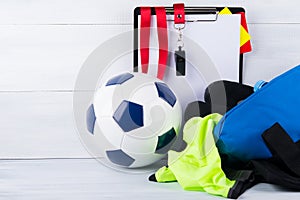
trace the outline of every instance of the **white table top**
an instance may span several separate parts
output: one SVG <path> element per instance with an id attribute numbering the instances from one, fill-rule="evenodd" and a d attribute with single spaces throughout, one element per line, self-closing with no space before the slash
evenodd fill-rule
<path id="1" fill-rule="evenodd" d="M 150 171 L 146 173 L 125 173 L 111 169 L 92 159 L 44 159 L 40 160 L 0 160 L 0 199 L 29 199 L 31 200 L 38 199 L 126 199 L 130 200 L 137 199 L 147 199 L 151 200 L 164 199 L 187 199 L 223 199 L 225 198 L 217 197 L 201 192 L 184 191 L 177 183 L 165 183 L 165 184 L 149 182 L 148 177 L 151 173 Z M 299 198 L 300 193 L 285 190 L 279 187 L 268 184 L 259 184 L 250 189 L 243 194 L 239 199 L 273 199 L 294 199 Z"/>

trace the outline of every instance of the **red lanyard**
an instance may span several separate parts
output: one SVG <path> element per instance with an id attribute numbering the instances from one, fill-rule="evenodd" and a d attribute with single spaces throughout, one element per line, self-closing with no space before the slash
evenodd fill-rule
<path id="1" fill-rule="evenodd" d="M 142 7 L 140 8 L 141 18 L 140 37 L 140 51 L 141 61 L 142 73 L 146 73 L 148 72 L 149 56 L 149 49 L 150 33 L 151 15 L 151 8 L 149 7 Z"/>
<path id="2" fill-rule="evenodd" d="M 164 77 L 166 67 L 168 58 L 168 34 L 167 29 L 166 12 L 164 7 L 155 7 L 155 9 L 157 20 L 157 28 L 159 47 L 159 54 L 158 65 L 157 78 L 161 79 L 161 81 Z M 140 40 L 140 51 L 142 71 L 143 73 L 147 73 L 148 72 L 149 60 L 149 46 L 150 36 L 151 14 L 151 7 L 141 7 L 140 12 L 141 10 L 141 17 Z"/>

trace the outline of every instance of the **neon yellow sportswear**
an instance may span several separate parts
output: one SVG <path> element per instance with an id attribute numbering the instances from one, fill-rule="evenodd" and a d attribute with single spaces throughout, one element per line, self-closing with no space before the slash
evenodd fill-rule
<path id="1" fill-rule="evenodd" d="M 231 191 L 237 187 L 236 180 L 229 180 L 226 176 L 221 167 L 221 159 L 217 150 L 213 136 L 213 129 L 222 117 L 220 114 L 212 114 L 203 118 L 197 117 L 191 119 L 185 124 L 183 132 L 183 140 L 187 143 L 187 147 L 182 152 L 168 151 L 168 167 L 161 167 L 155 174 L 155 178 L 157 182 L 170 182 L 177 181 L 185 190 L 202 191 L 215 195 L 232 198 L 236 198 L 245 188 L 239 184 L 238 191 Z"/>

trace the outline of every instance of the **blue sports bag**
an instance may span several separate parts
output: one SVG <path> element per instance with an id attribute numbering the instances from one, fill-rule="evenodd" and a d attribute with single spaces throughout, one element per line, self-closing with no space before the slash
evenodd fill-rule
<path id="1" fill-rule="evenodd" d="M 242 102 L 225 114 L 214 130 L 214 135 L 219 152 L 226 155 L 231 161 L 248 161 L 254 159 L 264 159 L 272 157 L 271 151 L 266 144 L 262 135 L 265 131 L 277 123 L 283 128 L 294 143 L 298 142 L 300 138 L 300 65 L 292 69 L 277 77 L 262 87 Z M 290 150 L 286 149 L 287 153 Z"/>

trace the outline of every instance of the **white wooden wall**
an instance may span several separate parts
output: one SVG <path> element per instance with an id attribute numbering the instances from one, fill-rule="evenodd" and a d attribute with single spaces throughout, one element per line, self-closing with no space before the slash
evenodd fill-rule
<path id="1" fill-rule="evenodd" d="M 144 0 L 113 0 L 107 1 L 89 0 L 0 0 L 0 155 L 0 159 L 15 158 L 80 158 L 89 156 L 81 145 L 79 138 L 76 132 L 72 114 L 72 96 L 76 76 L 82 64 L 90 53 L 100 44 L 113 36 L 132 29 L 133 19 L 133 9 L 140 5 L 172 5 L 175 1 L 167 0 L 162 0 L 157 3 Z M 268 80 L 300 62 L 300 14 L 299 10 L 300 4 L 298 0 L 200 0 L 196 1 L 186 0 L 185 4 L 191 6 L 206 5 L 227 6 L 242 6 L 246 9 L 249 28 L 252 38 L 253 52 L 245 55 L 245 82 L 251 84 L 260 79 Z"/>
<path id="2" fill-rule="evenodd" d="M 163 0 L 157 1 L 135 0 L 0 0 L 0 199 L 62 199 L 138 199 L 220 199 L 204 193 L 186 192 L 180 189 L 179 184 L 154 184 L 147 182 L 147 174 L 137 175 L 121 173 L 108 169 L 92 160 L 81 144 L 74 123 L 72 109 L 72 100 L 75 80 L 80 67 L 91 52 L 102 43 L 112 37 L 126 31 L 132 30 L 133 23 L 132 12 L 135 7 L 141 5 L 171 5 L 179 0 Z M 300 2 L 295 0 L 182 0 L 187 6 L 242 6 L 246 9 L 250 32 L 252 36 L 253 52 L 245 54 L 245 83 L 253 84 L 260 79 L 268 80 L 288 69 L 300 63 Z M 242 199 L 296 199 L 300 194 L 276 187 L 272 185 L 261 184 L 243 194 Z"/>

